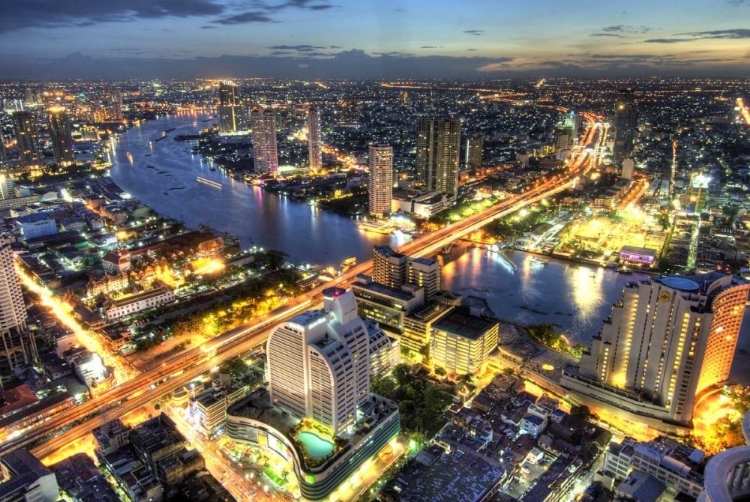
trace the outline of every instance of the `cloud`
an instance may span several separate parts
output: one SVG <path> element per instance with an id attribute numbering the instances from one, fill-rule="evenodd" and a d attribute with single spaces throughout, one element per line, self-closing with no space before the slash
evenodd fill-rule
<path id="1" fill-rule="evenodd" d="M 418 48 L 423 49 L 435 49 L 442 48 L 442 46 L 437 46 L 428 45 L 424 46 L 421 46 Z"/>
<path id="2" fill-rule="evenodd" d="M 268 47 L 269 49 L 276 50 L 286 51 L 311 52 L 315 50 L 328 48 L 324 46 L 316 46 L 305 44 L 300 45 L 279 45 Z"/>
<path id="3" fill-rule="evenodd" d="M 750 5 L 750 1 L 746 0 L 727 0 L 727 3 L 734 6 Z"/>
<path id="4" fill-rule="evenodd" d="M 224 25 L 231 25 L 257 23 L 278 23 L 271 15 L 287 9 L 298 9 L 314 11 L 322 11 L 336 8 L 337 6 L 327 3 L 314 0 L 288 0 L 279 4 L 270 4 L 261 0 L 256 0 L 249 2 L 254 10 L 226 16 L 211 22 Z"/>
<path id="5" fill-rule="evenodd" d="M 463 31 L 463 33 L 468 34 L 475 36 L 481 36 L 484 31 L 486 30 L 478 30 L 474 29 L 476 30 L 467 30 Z"/>
<path id="6" fill-rule="evenodd" d="M 465 50 L 469 51 L 476 51 L 479 49 L 473 48 L 469 48 Z"/>
<path id="7" fill-rule="evenodd" d="M 750 38 L 750 29 L 729 29 L 725 30 L 720 30 L 693 32 L 678 33 L 673 36 L 685 38 L 661 38 L 644 40 L 645 43 L 651 43 L 670 44 L 684 42 L 690 42 L 709 39 L 745 39 Z"/>
<path id="8" fill-rule="evenodd" d="M 100 0 L 83 0 L 69 1 L 49 0 L 17 1 L 3 2 L 2 14 L 0 18 L 0 33 L 29 28 L 81 27 L 110 22 L 126 22 L 142 19 L 201 17 L 220 15 L 225 11 L 225 7 L 217 0 L 130 0 L 126 2 L 120 2 Z"/>
<path id="9" fill-rule="evenodd" d="M 632 34 L 644 34 L 654 30 L 653 28 L 647 26 L 643 26 L 623 25 L 617 25 L 609 26 L 602 28 L 602 32 L 625 35 Z M 607 36 L 606 34 L 601 36 Z"/>
<path id="10" fill-rule="evenodd" d="M 255 23 L 274 23 L 278 22 L 268 16 L 265 12 L 259 11 L 251 11 L 229 16 L 211 21 L 212 23 L 224 25 L 231 25 Z"/>
<path id="11" fill-rule="evenodd" d="M 623 38 L 627 38 L 626 36 L 618 34 L 612 33 L 593 33 L 588 36 L 590 37 L 604 37 Z"/>

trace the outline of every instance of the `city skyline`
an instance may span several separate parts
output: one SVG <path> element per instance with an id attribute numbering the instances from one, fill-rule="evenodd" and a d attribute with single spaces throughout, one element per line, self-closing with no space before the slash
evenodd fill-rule
<path id="1" fill-rule="evenodd" d="M 280 3 L 258 2 L 245 6 L 219 0 L 165 1 L 143 2 L 139 0 L 120 4 L 80 2 L 75 6 L 46 2 L 8 4 L 0 25 L 0 62 L 6 70 L 4 78 L 136 77 L 141 78 L 236 77 L 301 78 L 412 78 L 445 77 L 487 78 L 531 76 L 627 76 L 664 75 L 741 76 L 750 55 L 743 40 L 750 38 L 750 29 L 739 20 L 750 11 L 750 3 L 744 0 L 663 2 L 654 5 L 638 1 L 618 8 L 546 1 L 533 7 L 479 1 L 457 13 L 452 2 L 395 2 L 380 6 L 341 2 L 294 0 Z"/>

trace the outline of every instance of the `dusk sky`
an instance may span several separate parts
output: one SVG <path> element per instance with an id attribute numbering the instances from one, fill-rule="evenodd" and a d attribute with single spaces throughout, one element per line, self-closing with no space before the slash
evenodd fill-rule
<path id="1" fill-rule="evenodd" d="M 636 0 L 627 2 L 548 0 L 361 0 L 292 0 L 284 1 L 225 0 L 2 0 L 0 23 L 0 78 L 143 77 L 153 78 L 196 77 L 405 78 L 436 77 L 493 78 L 513 76 L 579 76 L 590 77 L 672 75 L 689 76 L 747 76 L 750 65 L 750 0 Z"/>

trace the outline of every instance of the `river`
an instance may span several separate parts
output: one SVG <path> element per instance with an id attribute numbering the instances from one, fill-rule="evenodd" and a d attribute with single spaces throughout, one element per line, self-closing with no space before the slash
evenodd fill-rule
<path id="1" fill-rule="evenodd" d="M 112 142 L 110 175 L 121 188 L 161 214 L 183 222 L 188 227 L 194 229 L 203 224 L 221 232 L 232 232 L 240 238 L 243 249 L 254 245 L 286 252 L 290 261 L 298 264 L 311 263 L 338 268 L 344 259 L 355 256 L 360 261 L 370 259 L 373 245 L 401 246 L 409 238 L 398 233 L 391 236 L 368 233 L 358 229 L 355 220 L 348 217 L 316 208 L 232 179 L 219 169 L 212 171 L 212 165 L 202 163 L 200 157 L 191 153 L 193 142 L 176 142 L 171 137 L 180 134 L 196 134 L 201 127 L 207 127 L 211 122 L 202 122 L 210 116 L 181 113 L 145 123 L 113 138 Z M 196 181 L 197 175 L 222 184 L 220 188 Z M 161 132 L 174 127 L 168 137 L 160 141 L 152 141 L 160 136 Z M 128 157 L 128 151 L 132 157 L 132 164 Z"/>
<path id="2" fill-rule="evenodd" d="M 212 171 L 210 166 L 191 154 L 192 142 L 175 142 L 171 137 L 178 134 L 193 134 L 211 122 L 203 122 L 209 116 L 183 113 L 142 124 L 113 139 L 111 176 L 120 187 L 161 214 L 183 221 L 190 229 L 206 223 L 218 231 L 236 233 L 245 248 L 255 245 L 284 251 L 295 264 L 310 263 L 338 267 L 344 259 L 355 256 L 359 261 L 370 259 L 373 245 L 401 246 L 408 237 L 371 234 L 358 229 L 354 220 L 334 213 L 321 210 L 231 179 L 219 169 Z M 641 274 L 623 275 L 610 270 L 551 259 L 544 264 L 532 261 L 531 255 L 520 252 L 507 252 L 509 261 L 497 254 L 478 249 L 463 250 L 458 248 L 443 268 L 443 287 L 464 295 L 471 294 L 485 298 L 498 317 L 524 323 L 549 322 L 559 327 L 571 343 L 588 344 L 610 312 L 612 303 L 619 299 L 625 282 L 647 278 Z M 746 384 L 750 382 L 750 317 L 747 311 L 731 377 Z M 221 189 L 196 181 L 196 175 L 221 183 Z M 168 138 L 154 143 L 160 132 L 173 127 Z M 133 156 L 132 164 L 128 158 L 128 151 Z"/>

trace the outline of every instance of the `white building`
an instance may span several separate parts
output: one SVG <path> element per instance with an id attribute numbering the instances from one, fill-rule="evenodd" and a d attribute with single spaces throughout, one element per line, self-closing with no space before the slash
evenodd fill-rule
<path id="1" fill-rule="evenodd" d="M 398 341 L 386 335 L 376 322 L 369 320 L 365 322 L 369 338 L 369 348 L 370 370 L 371 378 L 376 378 L 381 377 L 389 373 L 395 365 L 397 365 L 400 359 L 400 345 Z"/>
<path id="2" fill-rule="evenodd" d="M 370 145 L 369 150 L 369 167 L 370 171 L 369 186 L 369 212 L 374 215 L 382 216 L 386 213 L 390 213 L 393 193 L 393 148 L 389 145 Z"/>
<path id="3" fill-rule="evenodd" d="M 322 142 L 321 119 L 321 115 L 320 108 L 316 106 L 310 106 L 308 114 L 308 133 L 309 155 L 309 168 L 312 170 L 320 170 L 322 167 Z"/>
<path id="4" fill-rule="evenodd" d="M 13 252 L 10 246 L 13 241 L 9 236 L 0 234 L 0 343 L 0 374 L 6 374 L 18 365 L 26 363 L 36 355 L 36 348 L 33 338 L 27 335 L 26 328 L 27 312 L 18 278 L 13 263 Z"/>
<path id="5" fill-rule="evenodd" d="M 707 388 L 727 381 L 742 321 L 750 285 L 726 275 L 713 273 L 691 277 L 666 277 L 630 283 L 624 288 L 622 300 L 614 304 L 611 316 L 605 321 L 599 334 L 595 336 L 589 353 L 583 355 L 580 370 L 566 369 L 560 385 L 578 393 L 627 411 L 656 419 L 685 423 L 691 420 L 695 396 Z"/>
<path id="6" fill-rule="evenodd" d="M 270 337 L 267 344 L 269 388 L 272 403 L 294 416 L 300 418 L 310 417 L 332 428 L 336 436 L 355 423 L 357 408 L 369 398 L 370 373 L 369 354 L 369 336 L 364 323 L 357 313 L 356 301 L 352 292 L 337 288 L 331 288 L 324 291 L 324 309 L 302 313 L 276 328 Z"/>
<path id="7" fill-rule="evenodd" d="M 256 106 L 251 112 L 250 116 L 251 120 L 253 149 L 255 166 L 255 173 L 266 173 L 274 175 L 278 174 L 278 160 L 277 145 L 275 111 L 270 108 L 263 109 Z"/>
<path id="8" fill-rule="evenodd" d="M 159 287 L 116 300 L 110 300 L 105 306 L 103 310 L 104 317 L 109 321 L 111 321 L 146 310 L 173 302 L 175 298 L 173 291 L 164 287 Z"/>
<path id="9" fill-rule="evenodd" d="M 25 242 L 31 239 L 57 234 L 57 225 L 55 220 L 46 213 L 34 213 L 16 218 L 15 223 Z"/>

